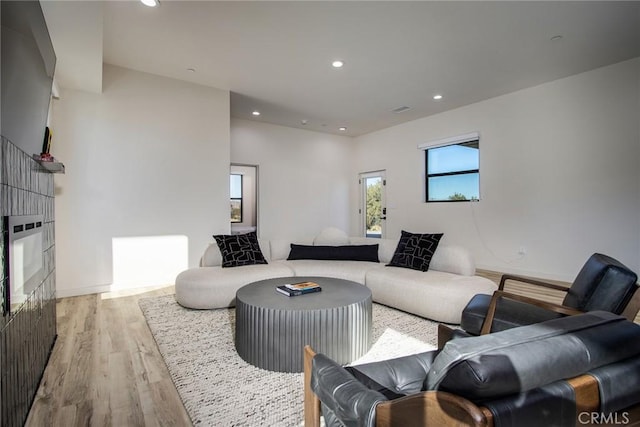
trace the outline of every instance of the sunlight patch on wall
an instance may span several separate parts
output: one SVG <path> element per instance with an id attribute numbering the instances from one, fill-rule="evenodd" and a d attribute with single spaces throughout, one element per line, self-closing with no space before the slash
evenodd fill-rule
<path id="1" fill-rule="evenodd" d="M 112 239 L 113 273 L 113 280 L 112 289 L 121 289 L 173 284 L 177 275 L 188 268 L 188 237 L 183 235 L 165 236 L 116 237 Z"/>

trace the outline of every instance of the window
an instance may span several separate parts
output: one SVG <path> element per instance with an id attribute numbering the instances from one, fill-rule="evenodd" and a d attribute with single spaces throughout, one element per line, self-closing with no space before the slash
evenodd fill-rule
<path id="1" fill-rule="evenodd" d="M 475 201 L 479 200 L 479 138 L 477 134 L 471 134 L 465 136 L 448 139 L 449 143 L 441 144 L 432 143 L 427 146 L 420 146 L 425 149 L 426 179 L 426 202 L 442 202 Z"/>
<path id="2" fill-rule="evenodd" d="M 232 223 L 242 223 L 242 204 L 243 200 L 242 195 L 242 175 L 238 174 L 230 174 L 230 219 Z"/>

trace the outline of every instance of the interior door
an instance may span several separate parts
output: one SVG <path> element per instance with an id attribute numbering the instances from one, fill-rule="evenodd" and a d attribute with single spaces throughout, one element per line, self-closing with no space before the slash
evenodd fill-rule
<path id="1" fill-rule="evenodd" d="M 230 171 L 230 208 L 231 234 L 242 234 L 253 231 L 258 232 L 258 166 L 254 165 L 236 164 L 231 164 Z"/>
<path id="2" fill-rule="evenodd" d="M 361 202 L 360 211 L 362 228 L 362 232 L 365 237 L 380 238 L 384 237 L 385 233 L 386 209 L 386 182 L 385 171 L 376 171 L 374 172 L 360 173 L 359 180 L 361 191 Z"/>

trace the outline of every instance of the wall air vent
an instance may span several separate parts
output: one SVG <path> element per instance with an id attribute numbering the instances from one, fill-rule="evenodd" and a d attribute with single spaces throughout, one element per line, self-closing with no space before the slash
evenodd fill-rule
<path id="1" fill-rule="evenodd" d="M 397 113 L 401 113 L 407 111 L 411 109 L 411 107 L 405 106 L 402 106 L 395 108 L 391 110 L 392 112 Z"/>

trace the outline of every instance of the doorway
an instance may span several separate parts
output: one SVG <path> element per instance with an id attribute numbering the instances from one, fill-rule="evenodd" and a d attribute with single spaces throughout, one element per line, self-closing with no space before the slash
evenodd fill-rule
<path id="1" fill-rule="evenodd" d="M 385 234 L 386 208 L 386 181 L 385 170 L 379 171 L 360 173 L 359 180 L 361 191 L 361 203 L 360 210 L 362 234 L 366 237 L 377 238 L 383 238 Z"/>
<path id="2" fill-rule="evenodd" d="M 255 165 L 235 164 L 231 164 L 230 169 L 230 210 L 231 234 L 242 234 L 253 231 L 258 232 L 258 167 Z"/>

